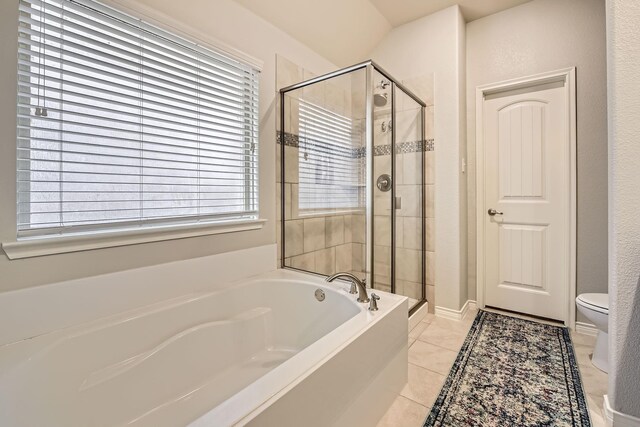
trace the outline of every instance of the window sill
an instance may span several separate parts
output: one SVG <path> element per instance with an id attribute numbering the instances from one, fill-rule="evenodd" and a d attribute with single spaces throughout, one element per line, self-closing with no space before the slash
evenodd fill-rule
<path id="1" fill-rule="evenodd" d="M 2 247 L 7 257 L 11 260 L 82 251 L 178 239 L 260 229 L 266 224 L 266 219 L 256 219 L 214 224 L 210 223 L 177 225 L 152 227 L 141 230 L 126 230 L 87 234 L 26 239 L 13 242 L 2 243 Z"/>

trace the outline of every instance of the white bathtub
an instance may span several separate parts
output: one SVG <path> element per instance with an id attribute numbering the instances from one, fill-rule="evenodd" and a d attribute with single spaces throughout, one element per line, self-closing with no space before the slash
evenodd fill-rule
<path id="1" fill-rule="evenodd" d="M 371 312 L 346 292 L 347 284 L 328 284 L 320 278 L 290 271 L 279 270 L 208 292 L 204 291 L 174 298 L 122 313 L 41 334 L 33 338 L 0 346 L 0 426 L 214 426 L 241 425 L 264 426 L 373 426 L 407 380 L 407 298 L 380 292 L 379 311 Z M 327 298 L 319 302 L 313 293 L 321 288 Z"/>

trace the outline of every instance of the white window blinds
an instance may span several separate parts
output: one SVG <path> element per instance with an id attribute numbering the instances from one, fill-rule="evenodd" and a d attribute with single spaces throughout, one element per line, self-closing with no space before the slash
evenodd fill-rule
<path id="1" fill-rule="evenodd" d="M 299 206 L 300 210 L 322 211 L 358 209 L 364 206 L 363 189 L 364 156 L 363 151 L 359 149 L 359 135 L 351 118 L 337 114 L 329 110 L 300 99 L 299 104 Z"/>
<path id="2" fill-rule="evenodd" d="M 223 53 L 211 50 L 92 1 L 48 0 L 20 0 L 18 63 L 18 173 L 18 236 L 22 237 L 142 227 L 167 224 L 228 221 L 257 218 L 258 70 Z"/>

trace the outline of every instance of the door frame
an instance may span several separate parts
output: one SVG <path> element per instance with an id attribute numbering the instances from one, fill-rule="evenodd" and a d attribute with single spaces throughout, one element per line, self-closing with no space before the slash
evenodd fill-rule
<path id="1" fill-rule="evenodd" d="M 575 315 L 576 307 L 574 302 L 576 297 L 576 273 L 577 199 L 577 159 L 576 155 L 577 147 L 576 112 L 576 67 L 571 67 L 554 71 L 478 86 L 476 90 L 476 233 L 477 237 L 476 246 L 477 264 L 476 268 L 477 286 L 477 303 L 479 308 L 485 308 L 485 255 L 484 251 L 485 235 L 485 216 L 486 212 L 484 175 L 485 171 L 484 146 L 483 108 L 485 97 L 494 94 L 548 83 L 563 82 L 567 112 L 567 132 L 565 136 L 568 143 L 570 167 L 569 187 L 570 199 L 568 218 L 569 230 L 567 230 L 568 243 L 567 247 L 569 264 L 568 281 L 569 285 L 566 293 L 564 325 L 575 330 Z"/>

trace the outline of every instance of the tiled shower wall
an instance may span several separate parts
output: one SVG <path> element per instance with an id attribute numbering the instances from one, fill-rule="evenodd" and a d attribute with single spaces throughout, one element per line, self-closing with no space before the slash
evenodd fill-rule
<path id="1" fill-rule="evenodd" d="M 297 135 L 285 133 L 285 204 L 284 209 L 285 227 L 284 262 L 286 266 L 327 275 L 342 271 L 347 271 L 364 277 L 365 265 L 364 261 L 365 245 L 365 219 L 364 212 L 353 211 L 318 214 L 301 214 L 298 209 L 299 180 L 298 176 L 299 148 Z M 282 202 L 280 197 L 281 187 L 280 183 L 281 177 L 277 177 L 278 204 Z M 281 220 L 281 205 L 279 205 L 277 220 Z M 279 252 L 282 246 L 279 242 Z"/>

